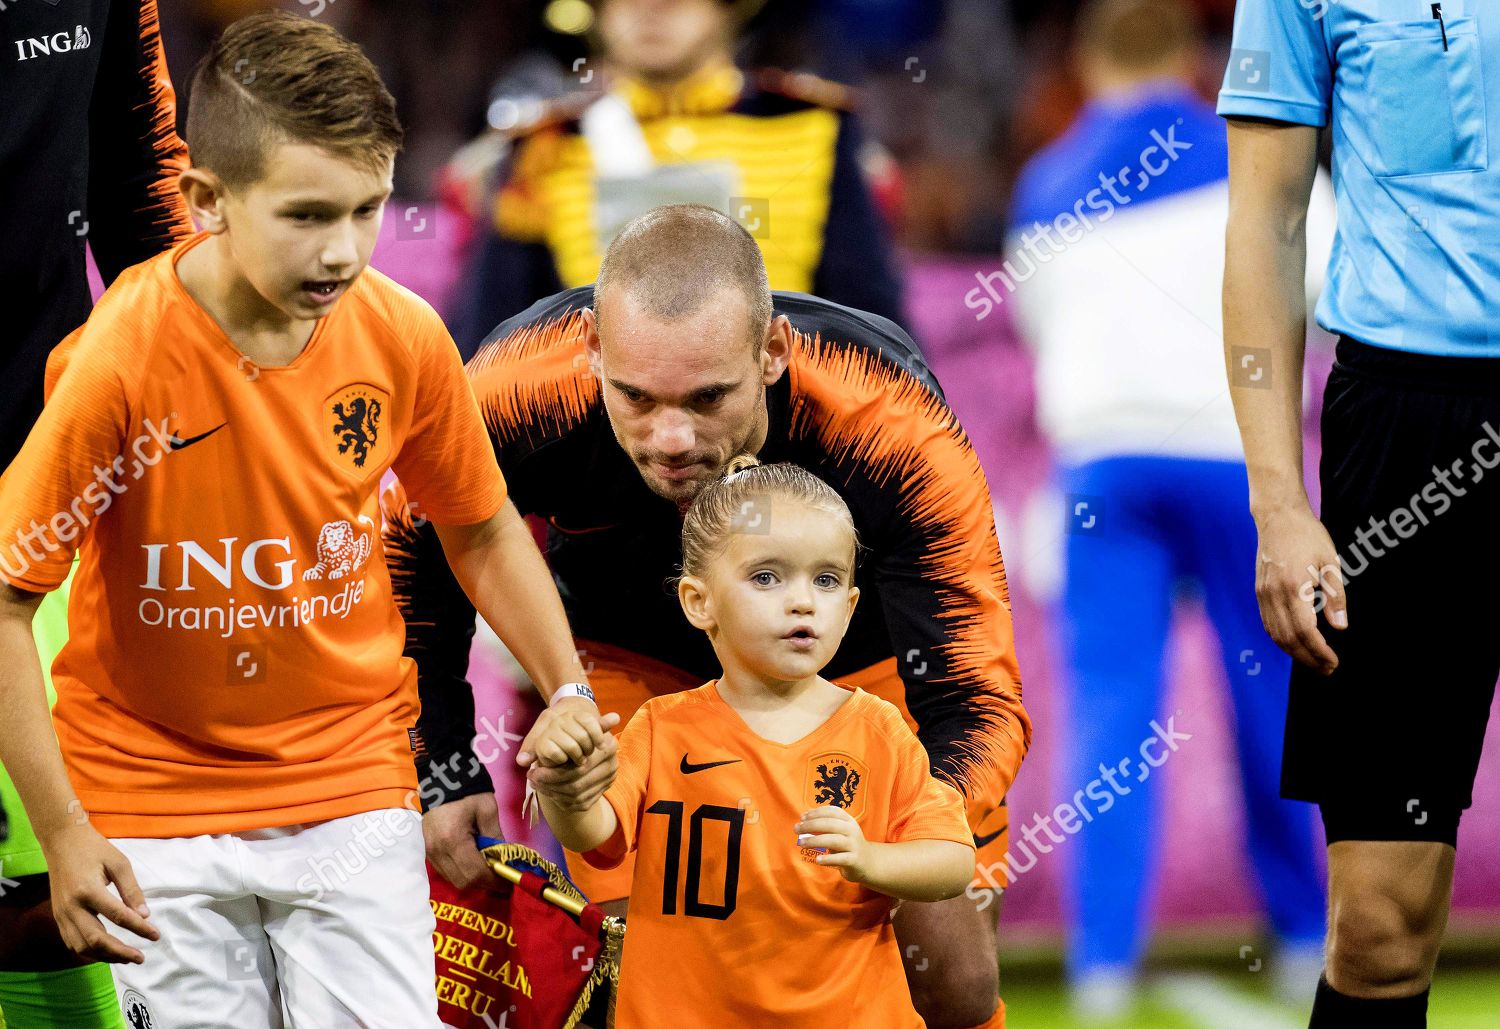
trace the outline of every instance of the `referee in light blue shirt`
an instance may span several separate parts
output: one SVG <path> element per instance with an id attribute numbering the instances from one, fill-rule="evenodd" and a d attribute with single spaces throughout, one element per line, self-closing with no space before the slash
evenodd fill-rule
<path id="1" fill-rule="evenodd" d="M 1318 802 L 1329 842 L 1330 922 L 1325 968 L 1310 1026 L 1424 1027 L 1431 978 L 1447 917 L 1460 815 L 1468 807 L 1500 663 L 1493 605 L 1470 600 L 1500 572 L 1500 52 L 1500 8 L 1472 0 L 1241 0 L 1218 112 L 1228 119 L 1231 194 L 1224 285 L 1225 343 L 1231 391 L 1247 457 L 1252 509 L 1259 535 L 1257 590 L 1265 627 L 1294 658 L 1282 773 L 1283 796 Z M 1300 423 L 1303 347 L 1304 221 L 1321 127 L 1331 127 L 1338 226 L 1317 321 L 1340 338 L 1324 402 L 1321 522 L 1303 487 Z"/>

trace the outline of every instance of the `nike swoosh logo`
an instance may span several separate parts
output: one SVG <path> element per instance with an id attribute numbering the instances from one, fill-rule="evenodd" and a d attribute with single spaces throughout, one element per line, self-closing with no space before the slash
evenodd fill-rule
<path id="1" fill-rule="evenodd" d="M 171 450 L 178 451 L 194 444 L 212 435 L 228 424 L 225 422 L 201 434 L 185 439 L 179 438 L 175 434 L 168 440 Z"/>
<path id="2" fill-rule="evenodd" d="M 552 517 L 548 517 L 547 520 L 552 527 L 565 534 L 570 535 L 581 535 L 604 531 L 619 527 L 616 525 L 611 525 L 580 528 L 568 528 L 561 525 Z"/>
<path id="3" fill-rule="evenodd" d="M 690 763 L 685 753 L 680 762 L 680 771 L 684 774 L 692 774 L 705 770 L 741 761 L 743 759 L 731 759 L 700 764 Z"/>
<path id="4" fill-rule="evenodd" d="M 992 843 L 1007 831 L 1008 825 L 989 835 L 984 836 L 974 835 L 974 841 L 976 849 L 982 849 Z"/>

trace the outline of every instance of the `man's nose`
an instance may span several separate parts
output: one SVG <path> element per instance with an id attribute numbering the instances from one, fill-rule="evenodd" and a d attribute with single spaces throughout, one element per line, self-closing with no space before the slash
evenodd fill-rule
<path id="1" fill-rule="evenodd" d="M 679 410 L 665 409 L 656 415 L 652 425 L 651 448 L 664 456 L 672 457 L 686 454 L 692 451 L 695 441 L 695 436 L 691 420 L 687 413 Z"/>

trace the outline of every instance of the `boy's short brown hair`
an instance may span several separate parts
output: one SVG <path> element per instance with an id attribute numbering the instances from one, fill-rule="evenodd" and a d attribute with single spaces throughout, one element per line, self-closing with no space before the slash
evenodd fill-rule
<path id="1" fill-rule="evenodd" d="M 313 144 L 365 167 L 380 168 L 400 150 L 403 134 L 393 99 L 363 51 L 330 26 L 306 17 L 279 12 L 244 17 L 227 27 L 197 67 L 190 86 L 186 134 L 193 166 L 213 172 L 230 189 L 242 189 L 264 175 L 266 157 L 275 145 L 289 142 Z"/>

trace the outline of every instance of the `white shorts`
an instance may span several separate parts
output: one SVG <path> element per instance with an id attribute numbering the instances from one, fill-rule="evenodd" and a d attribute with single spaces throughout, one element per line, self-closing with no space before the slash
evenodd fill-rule
<path id="1" fill-rule="evenodd" d="M 306 825 L 228 834 L 167 839 L 123 838 L 110 841 L 128 857 L 161 938 L 155 944 L 116 926 L 109 930 L 144 953 L 145 963 L 111 965 L 126 1024 L 139 1029 L 339 1029 L 346 1027 L 429 1029 L 439 1028 L 432 942 L 435 921 L 430 908 L 420 814 L 406 809 L 387 809 Z"/>

